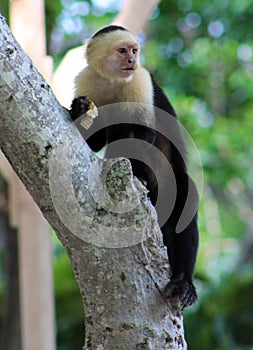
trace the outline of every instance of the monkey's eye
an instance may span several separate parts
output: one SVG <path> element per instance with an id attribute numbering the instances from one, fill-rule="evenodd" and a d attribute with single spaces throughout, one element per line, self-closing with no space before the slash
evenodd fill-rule
<path id="1" fill-rule="evenodd" d="M 133 54 L 136 54 L 138 50 L 136 49 L 134 49 L 132 50 Z"/>
<path id="2" fill-rule="evenodd" d="M 126 53 L 126 49 L 124 48 L 120 48 L 119 47 L 118 52 L 122 54 L 125 53 Z"/>

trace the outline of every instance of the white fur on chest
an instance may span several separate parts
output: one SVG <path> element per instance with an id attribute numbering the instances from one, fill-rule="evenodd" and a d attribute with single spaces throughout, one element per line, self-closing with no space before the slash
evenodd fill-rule
<path id="1" fill-rule="evenodd" d="M 93 101 L 98 107 L 114 103 L 125 102 L 135 102 L 134 107 L 139 109 L 140 113 L 138 113 L 140 119 L 144 120 L 146 125 L 154 126 L 153 95 L 153 88 L 150 75 L 147 70 L 142 67 L 138 67 L 134 73 L 132 79 L 127 82 L 112 82 L 100 76 L 87 66 L 83 71 L 80 72 L 75 81 L 76 84 L 75 89 L 75 97 L 84 96 Z M 126 108 L 131 109 L 131 104 Z M 139 108 L 138 103 L 140 103 Z"/>
<path id="2" fill-rule="evenodd" d="M 96 105 L 100 106 L 111 103 L 122 102 L 139 102 L 153 105 L 153 89 L 150 74 L 142 67 L 140 67 L 134 72 L 133 77 L 129 82 L 112 82 L 100 76 L 88 67 L 80 72 L 75 81 L 75 97 L 82 96 L 87 96 L 88 99 L 93 100 Z"/>

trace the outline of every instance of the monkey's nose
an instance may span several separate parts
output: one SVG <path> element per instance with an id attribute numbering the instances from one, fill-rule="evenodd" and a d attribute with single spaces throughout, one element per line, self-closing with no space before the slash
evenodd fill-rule
<path id="1" fill-rule="evenodd" d="M 131 64 L 133 63 L 133 59 L 128 59 L 128 63 Z"/>

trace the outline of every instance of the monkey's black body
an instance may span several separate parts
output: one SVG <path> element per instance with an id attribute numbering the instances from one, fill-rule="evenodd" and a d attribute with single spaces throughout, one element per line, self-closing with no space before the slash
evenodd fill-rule
<path id="1" fill-rule="evenodd" d="M 165 294 L 169 297 L 179 297 L 182 303 L 182 308 L 189 306 L 196 301 L 197 295 L 192 281 L 198 246 L 197 209 L 198 196 L 194 186 L 188 175 L 184 157 L 174 144 L 168 139 L 160 133 L 151 128 L 130 123 L 115 125 L 101 129 L 87 140 L 88 144 L 93 151 L 99 151 L 103 146 L 119 139 L 134 138 L 148 142 L 147 149 L 142 150 L 148 156 L 149 151 L 148 144 L 151 144 L 159 149 L 164 155 L 171 165 L 176 180 L 177 190 L 175 203 L 172 211 L 169 217 L 161 228 L 163 235 L 163 239 L 168 251 L 168 255 L 171 268 L 171 279 L 166 288 Z M 157 181 L 153 173 L 149 167 L 142 162 L 130 158 L 131 163 L 134 175 L 143 180 L 149 192 L 151 202 L 155 205 L 157 197 L 158 191 L 163 191 L 163 186 L 167 185 L 171 182 L 168 175 L 165 179 L 161 171 L 163 167 L 157 163 L 157 169 L 160 173 L 161 179 Z M 162 90 L 151 75 L 154 100 L 153 99 L 154 106 L 165 111 L 176 118 L 175 112 L 172 106 Z M 177 233 L 176 228 L 184 208 L 189 190 L 191 186 L 191 192 L 192 208 L 196 208 L 191 219 L 182 232 Z M 85 97 L 81 97 L 73 100 L 70 112 L 73 121 L 86 111 Z M 183 142 L 179 128 L 177 126 L 175 130 L 177 142 L 182 146 Z M 110 151 L 110 145 L 106 153 L 106 157 L 110 157 L 125 156 Z M 166 203 L 170 203 L 170 198 L 166 198 Z M 81 131 L 85 136 L 85 131 Z"/>

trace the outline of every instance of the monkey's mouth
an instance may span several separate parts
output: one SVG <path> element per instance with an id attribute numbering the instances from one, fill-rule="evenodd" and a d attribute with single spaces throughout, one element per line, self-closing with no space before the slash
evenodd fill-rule
<path id="1" fill-rule="evenodd" d="M 129 76 L 133 75 L 134 71 L 135 71 L 136 67 L 126 67 L 121 69 L 123 76 L 129 77 Z"/>
<path id="2" fill-rule="evenodd" d="M 133 76 L 134 72 L 136 68 L 137 67 L 131 66 L 133 67 L 126 67 L 121 69 L 121 76 L 125 78 L 129 78 L 129 77 Z"/>
<path id="3" fill-rule="evenodd" d="M 135 71 L 135 68 L 134 67 L 130 67 L 128 68 L 124 68 L 121 70 L 126 71 Z"/>

